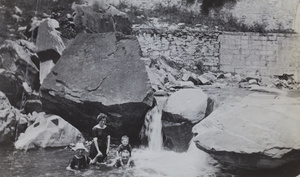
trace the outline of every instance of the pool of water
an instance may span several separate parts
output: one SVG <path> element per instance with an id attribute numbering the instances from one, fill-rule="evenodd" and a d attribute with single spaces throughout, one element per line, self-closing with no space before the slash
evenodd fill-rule
<path id="1" fill-rule="evenodd" d="M 74 173 L 66 170 L 69 159 L 73 156 L 74 152 L 64 148 L 40 149 L 24 151 L 17 151 L 10 147 L 0 147 L 0 176 L 7 177 L 13 176 L 28 177 L 39 176 L 37 177 L 60 176 L 117 176 L 124 177 L 135 176 L 139 177 L 160 176 L 201 176 L 209 174 L 213 175 L 216 171 L 215 167 L 209 165 L 204 159 L 208 158 L 207 154 L 202 154 L 201 151 L 193 156 L 199 158 L 190 158 L 193 157 L 187 153 L 177 153 L 170 151 L 162 151 L 156 152 L 146 149 L 134 149 L 133 154 L 133 158 L 135 161 L 136 167 L 127 169 L 107 167 L 104 165 L 92 166 L 87 170 Z"/>
<path id="2" fill-rule="evenodd" d="M 73 156 L 74 152 L 64 148 L 40 149 L 24 151 L 17 151 L 10 147 L 0 147 L 0 176 L 7 177 L 57 177 L 80 176 L 84 176 L 127 177 L 180 177 L 191 177 L 224 176 L 259 177 L 294 177 L 300 174 L 300 161 L 282 167 L 274 170 L 254 171 L 239 170 L 229 171 L 221 170 L 219 164 L 207 154 L 197 149 L 192 149 L 185 153 L 177 153 L 170 151 L 152 151 L 148 149 L 134 149 L 132 154 L 135 161 L 136 167 L 128 169 L 106 167 L 105 165 L 95 166 L 91 166 L 88 170 L 76 172 L 67 171 L 66 167 L 70 158 Z"/>

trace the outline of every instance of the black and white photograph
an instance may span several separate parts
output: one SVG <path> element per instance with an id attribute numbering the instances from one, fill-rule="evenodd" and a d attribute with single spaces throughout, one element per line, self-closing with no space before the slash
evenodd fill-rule
<path id="1" fill-rule="evenodd" d="M 210 177 L 300 177 L 300 0 L 31 0 L 0 0 L 0 177 Z"/>

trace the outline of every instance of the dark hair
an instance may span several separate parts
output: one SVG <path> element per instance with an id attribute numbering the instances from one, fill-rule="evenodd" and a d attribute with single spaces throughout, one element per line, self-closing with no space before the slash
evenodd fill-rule
<path id="1" fill-rule="evenodd" d="M 100 113 L 97 117 L 97 121 L 99 121 L 105 118 L 109 118 L 108 117 L 106 114 L 102 113 Z"/>

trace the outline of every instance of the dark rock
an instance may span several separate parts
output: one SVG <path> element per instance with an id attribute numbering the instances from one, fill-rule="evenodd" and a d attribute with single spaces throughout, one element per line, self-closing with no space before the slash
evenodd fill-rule
<path id="1" fill-rule="evenodd" d="M 31 58 L 32 53 L 28 50 L 25 48 L 21 46 L 16 42 L 8 40 L 0 47 L 0 57 L 2 61 L 2 67 L 6 70 L 14 73 L 15 77 L 19 79 L 21 85 L 24 81 L 25 82 L 33 89 L 31 90 L 38 90 L 39 88 L 39 70 L 32 61 Z"/>
<path id="2" fill-rule="evenodd" d="M 193 124 L 192 124 L 189 122 L 173 123 L 175 122 L 162 121 L 163 131 L 166 137 L 167 137 L 165 141 L 164 142 L 166 147 L 172 149 L 173 151 L 180 152 L 184 152 L 188 149 L 190 140 L 192 139 L 193 135 L 191 129 L 192 131 Z"/>
<path id="3" fill-rule="evenodd" d="M 97 124 L 96 117 L 100 112 L 105 113 L 109 116 L 108 124 L 116 130 L 115 135 L 118 138 L 126 133 L 129 136 L 133 143 L 137 143 L 139 138 L 139 133 L 144 122 L 144 117 L 147 111 L 149 110 L 153 103 L 152 91 L 144 63 L 141 59 L 141 50 L 138 42 L 136 38 L 131 36 L 116 37 L 115 33 L 99 33 L 97 34 L 79 34 L 64 52 L 61 58 L 44 81 L 41 88 L 41 99 L 44 111 L 48 113 L 59 115 L 76 127 L 85 133 L 90 134 L 93 126 Z"/>
<path id="4" fill-rule="evenodd" d="M 25 103 L 24 110 L 26 114 L 28 114 L 34 112 L 34 111 L 38 113 L 43 111 L 42 106 L 42 104 L 40 100 L 27 100 Z"/>
<path id="5" fill-rule="evenodd" d="M 89 6 L 85 5 L 74 5 L 74 7 L 76 14 L 74 17 L 74 23 L 76 28 L 78 32 L 100 33 L 111 32 L 120 32 L 127 35 L 132 34 L 132 25 L 128 18 L 127 14 L 118 10 L 114 7 L 111 5 L 105 4 L 101 4 L 104 6 L 96 5 Z"/>
<path id="6" fill-rule="evenodd" d="M 14 107 L 20 107 L 20 103 L 22 99 L 23 87 L 21 83 L 15 76 L 13 72 L 10 72 L 3 69 L 0 69 L 0 91 L 1 91 L 6 95 L 10 102 Z"/>

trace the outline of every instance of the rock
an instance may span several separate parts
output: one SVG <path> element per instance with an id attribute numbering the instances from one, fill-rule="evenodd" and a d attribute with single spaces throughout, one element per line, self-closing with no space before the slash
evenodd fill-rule
<path id="1" fill-rule="evenodd" d="M 37 50 L 37 55 L 39 56 L 40 60 L 40 84 L 42 84 L 45 78 L 51 70 L 56 62 L 58 61 L 62 53 L 65 48 L 65 46 L 60 36 L 60 33 L 55 29 L 59 27 L 59 26 L 58 22 L 56 20 L 48 18 L 49 19 L 46 19 L 42 22 L 41 23 L 39 27 L 36 45 L 38 49 Z"/>
<path id="2" fill-rule="evenodd" d="M 25 150 L 38 147 L 43 147 L 41 148 L 50 147 L 61 147 L 66 146 L 72 143 L 80 142 L 84 142 L 85 140 L 82 135 L 77 129 L 67 122 L 60 117 L 55 115 L 47 115 L 44 113 L 39 113 L 34 123 L 26 129 L 25 133 L 21 134 L 17 141 L 15 143 L 15 149 L 23 149 Z"/>
<path id="3" fill-rule="evenodd" d="M 73 9 L 74 9 L 76 14 L 74 17 L 74 23 L 78 31 L 81 32 L 85 31 L 95 33 L 115 32 L 117 31 L 127 35 L 132 34 L 132 25 L 126 13 L 122 12 L 118 10 L 113 6 L 105 3 L 101 4 L 81 5 L 74 4 L 76 5 L 73 5 Z"/>
<path id="4" fill-rule="evenodd" d="M 210 82 L 214 82 L 218 79 L 217 78 L 213 73 L 207 72 L 209 73 L 205 73 L 201 75 L 202 77 L 210 81 Z"/>
<path id="5" fill-rule="evenodd" d="M 42 104 L 40 100 L 26 100 L 24 108 L 25 113 L 28 114 L 33 112 L 37 112 L 38 113 L 43 111 L 42 106 Z"/>
<path id="6" fill-rule="evenodd" d="M 224 74 L 224 77 L 227 78 L 231 78 L 232 76 L 232 74 L 231 73 L 228 73 Z"/>
<path id="7" fill-rule="evenodd" d="M 4 69 L 0 69 L 0 91 L 4 93 L 7 97 L 12 105 L 16 107 L 20 107 L 21 99 L 22 99 L 23 87 L 20 81 L 16 78 L 14 73 L 6 70 Z"/>
<path id="8" fill-rule="evenodd" d="M 40 85 L 39 84 L 39 79 L 38 81 L 39 74 L 39 70 L 33 62 L 32 63 L 31 57 L 32 53 L 27 49 L 21 46 L 16 42 L 14 41 L 6 40 L 4 44 L 0 47 L 0 55 L 1 61 L 0 65 L 2 65 L 2 68 L 8 71 L 13 72 L 16 77 L 19 78 L 20 83 L 21 85 L 24 81 L 34 90 L 38 90 Z"/>
<path id="9" fill-rule="evenodd" d="M 1 121 L 0 128 L 0 144 L 10 145 L 14 142 L 16 134 L 16 130 L 17 126 L 19 126 L 18 133 L 18 134 L 23 131 L 21 129 L 25 130 L 23 129 L 25 123 L 25 129 L 27 125 L 27 119 L 26 115 L 21 114 L 20 111 L 11 106 L 8 99 L 3 92 L 0 92 L 0 123 Z M 19 125 L 17 125 L 18 122 Z"/>
<path id="10" fill-rule="evenodd" d="M 193 82 L 189 81 L 176 81 L 178 82 L 174 83 L 175 84 L 170 86 L 173 88 L 178 88 L 176 89 L 180 88 L 178 89 L 187 88 L 194 88 L 195 87 Z"/>
<path id="11" fill-rule="evenodd" d="M 255 85 L 256 84 L 257 86 L 257 82 L 258 83 L 256 79 L 251 79 L 247 82 L 251 85 Z"/>
<path id="12" fill-rule="evenodd" d="M 52 69 L 55 65 L 54 61 L 52 60 L 49 60 L 45 61 L 41 61 L 40 64 L 40 75 L 39 80 L 40 78 L 40 84 L 42 84 L 44 80 L 51 71 Z"/>
<path id="13" fill-rule="evenodd" d="M 90 135 L 92 127 L 97 124 L 96 117 L 100 112 L 106 113 L 110 117 L 107 122 L 116 130 L 114 133 L 117 138 L 125 134 L 129 136 L 133 143 L 139 141 L 139 132 L 143 124 L 145 113 L 149 110 L 153 103 L 152 90 L 144 63 L 141 59 L 141 51 L 137 38 L 132 36 L 116 36 L 115 33 L 99 33 L 97 34 L 79 34 L 64 52 L 61 58 L 46 78 L 41 87 L 41 99 L 44 112 L 59 115 L 69 122 L 81 131 Z"/>
<path id="14" fill-rule="evenodd" d="M 241 99 L 235 99 L 225 103 L 212 113 L 205 119 L 193 127 L 193 133 L 197 135 L 194 140 L 198 148 L 208 153 L 221 162 L 239 168 L 256 169 L 275 168 L 287 163 L 300 159 L 300 139 L 299 134 L 300 116 L 300 99 L 283 96 L 278 96 L 267 94 L 252 94 L 240 100 Z"/>
<path id="15" fill-rule="evenodd" d="M 157 90 L 154 94 L 154 96 L 169 96 L 169 93 L 163 90 Z"/>
<path id="16" fill-rule="evenodd" d="M 239 84 L 239 88 L 250 88 L 251 87 L 249 83 L 250 82 L 242 82 L 240 83 Z"/>
<path id="17" fill-rule="evenodd" d="M 208 96 L 200 89 L 182 89 L 172 94 L 167 101 L 167 102 L 163 109 L 163 119 L 169 121 L 176 122 L 184 120 L 185 121 L 189 121 L 193 123 L 198 122 L 204 118 L 206 110 Z"/>
<path id="18" fill-rule="evenodd" d="M 249 90 L 252 91 L 264 92 L 269 93 L 285 94 L 287 92 L 278 89 L 276 88 L 264 87 L 256 85 L 251 85 Z"/>
<path id="19" fill-rule="evenodd" d="M 201 83 L 201 82 L 196 74 L 192 73 L 188 79 L 188 81 L 194 82 L 192 83 L 195 85 L 200 85 Z"/>
<path id="20" fill-rule="evenodd" d="M 191 129 L 194 123 L 198 122 L 204 118 L 207 110 L 208 96 L 200 89 L 182 89 L 172 94 L 167 101 L 163 109 L 162 117 L 163 125 L 163 130 L 167 139 L 171 140 L 174 147 L 173 150 L 181 152 L 187 150 L 190 141 L 192 137 Z"/>
<path id="21" fill-rule="evenodd" d="M 199 79 L 201 84 L 199 85 L 210 85 L 211 84 L 209 80 L 208 80 L 204 77 L 201 75 L 202 76 L 198 76 L 198 80 Z"/>
<path id="22" fill-rule="evenodd" d="M 190 79 L 191 73 L 183 73 L 183 75 L 181 79 L 184 81 L 188 81 L 189 77 Z"/>
<path id="23" fill-rule="evenodd" d="M 147 66 L 146 65 L 146 70 L 148 74 L 151 84 L 152 87 L 156 90 L 158 90 L 158 88 L 165 89 L 164 84 L 164 80 L 162 76 L 160 74 L 156 69 L 150 68 Z"/>

